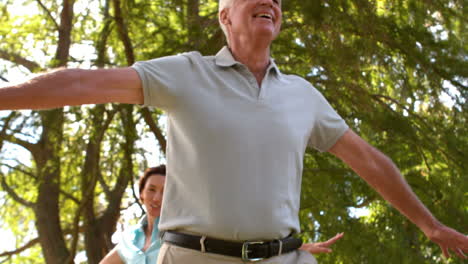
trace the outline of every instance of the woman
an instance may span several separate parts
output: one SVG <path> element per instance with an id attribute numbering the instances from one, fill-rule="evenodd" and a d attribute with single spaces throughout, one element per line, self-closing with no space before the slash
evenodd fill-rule
<path id="1" fill-rule="evenodd" d="M 137 226 L 125 231 L 122 239 L 117 246 L 106 255 L 100 263 L 101 264 L 131 263 L 136 264 L 156 263 L 161 244 L 158 233 L 158 226 L 165 180 L 166 171 L 165 164 L 160 166 L 147 169 L 139 180 L 139 187 L 140 199 L 144 206 L 146 213 L 144 217 L 139 222 Z"/>
<path id="2" fill-rule="evenodd" d="M 104 257 L 100 264 L 115 264 L 128 263 L 137 264 L 156 263 L 161 243 L 158 234 L 158 225 L 164 188 L 166 169 L 164 164 L 160 166 L 147 169 L 139 181 L 139 187 L 140 199 L 144 206 L 147 214 L 142 218 L 137 226 L 125 231 L 123 238 L 115 248 Z M 307 251 L 313 254 L 330 253 L 331 251 L 330 247 L 337 241 L 342 238 L 343 234 L 342 232 L 326 242 L 312 243 L 305 244 L 299 249 Z"/>

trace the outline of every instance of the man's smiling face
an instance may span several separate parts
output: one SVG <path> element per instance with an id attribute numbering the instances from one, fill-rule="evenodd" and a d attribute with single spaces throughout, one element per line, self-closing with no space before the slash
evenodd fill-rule
<path id="1" fill-rule="evenodd" d="M 231 37 L 244 36 L 249 38 L 262 37 L 267 37 L 273 40 L 276 38 L 280 31 L 282 21 L 281 0 L 235 0 L 232 6 L 226 10 L 226 18 L 227 26 L 230 30 L 232 34 Z"/>

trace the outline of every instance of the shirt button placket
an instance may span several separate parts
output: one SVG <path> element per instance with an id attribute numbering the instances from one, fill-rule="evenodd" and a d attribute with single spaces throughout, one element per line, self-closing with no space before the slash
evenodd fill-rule
<path id="1" fill-rule="evenodd" d="M 249 84 L 250 85 L 249 90 L 251 90 L 255 96 L 256 100 L 260 94 L 260 88 L 258 85 L 254 75 L 250 71 L 245 65 L 240 65 L 241 74 L 246 78 Z"/>

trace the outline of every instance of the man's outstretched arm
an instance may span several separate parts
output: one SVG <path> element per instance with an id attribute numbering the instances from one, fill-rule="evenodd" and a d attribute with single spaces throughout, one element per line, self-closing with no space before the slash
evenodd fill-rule
<path id="1" fill-rule="evenodd" d="M 143 103 L 143 94 L 141 81 L 136 71 L 131 68 L 118 68 L 116 69 L 101 69 L 93 70 L 71 69 L 64 69 L 40 75 L 24 83 L 12 86 L 0 88 L 0 110 L 37 109 L 48 109 L 62 107 L 68 105 L 99 104 L 102 103 L 120 103 L 139 104 Z"/>
<path id="2" fill-rule="evenodd" d="M 463 254 L 468 252 L 468 237 L 440 223 L 422 203 L 413 192 L 392 161 L 380 151 L 373 147 L 352 131 L 348 130 L 329 151 L 341 159 L 349 166 L 384 198 L 421 229 L 427 237 L 440 246 L 445 256 L 449 258 L 449 249 L 463 259 L 467 257 Z"/>

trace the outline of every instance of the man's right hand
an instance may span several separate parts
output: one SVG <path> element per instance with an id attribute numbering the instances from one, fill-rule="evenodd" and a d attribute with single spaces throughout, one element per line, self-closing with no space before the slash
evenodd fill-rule
<path id="1" fill-rule="evenodd" d="M 0 88 L 0 110 L 39 109 L 46 109 L 57 108 L 69 105 L 98 104 L 105 103 L 118 103 L 139 104 L 143 104 L 143 94 L 141 81 L 136 71 L 129 67 L 127 68 L 88 70 L 74 69 L 63 69 L 41 75 L 21 84 Z"/>

